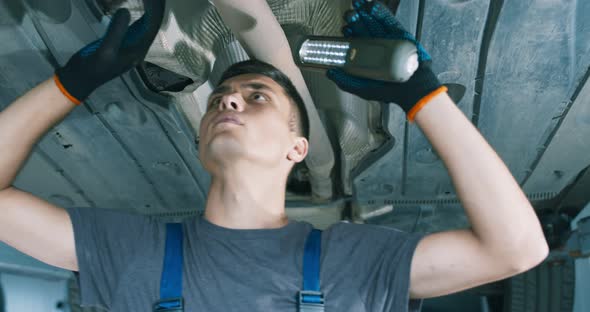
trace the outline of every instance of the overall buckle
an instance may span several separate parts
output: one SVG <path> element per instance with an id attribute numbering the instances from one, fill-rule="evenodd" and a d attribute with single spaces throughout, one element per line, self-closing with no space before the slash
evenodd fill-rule
<path id="1" fill-rule="evenodd" d="M 304 290 L 298 292 L 298 312 L 324 312 L 325 310 L 324 306 L 325 302 L 323 292 L 315 291 Z"/>
<path id="2" fill-rule="evenodd" d="M 153 306 L 153 311 L 156 312 L 183 312 L 184 310 L 184 301 L 182 297 L 178 298 L 175 298 L 163 299 L 156 302 Z"/>

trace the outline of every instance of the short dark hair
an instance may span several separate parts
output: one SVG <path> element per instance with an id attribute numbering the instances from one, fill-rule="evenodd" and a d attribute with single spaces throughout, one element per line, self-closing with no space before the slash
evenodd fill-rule
<path id="1" fill-rule="evenodd" d="M 296 114 L 298 115 L 298 127 L 301 131 L 302 136 L 309 140 L 309 121 L 305 105 L 299 93 L 289 78 L 279 70 L 270 64 L 257 60 L 248 60 L 233 64 L 223 73 L 217 85 L 221 84 L 225 81 L 235 76 L 247 74 L 259 74 L 270 78 L 282 87 L 286 94 L 294 105 Z"/>

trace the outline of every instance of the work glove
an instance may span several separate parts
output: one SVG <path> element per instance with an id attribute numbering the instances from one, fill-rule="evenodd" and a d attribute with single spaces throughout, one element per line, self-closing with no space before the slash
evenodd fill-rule
<path id="1" fill-rule="evenodd" d="M 423 107 L 436 95 L 447 90 L 439 81 L 431 69 L 431 57 L 420 43 L 416 41 L 415 37 L 403 28 L 401 24 L 397 21 L 392 12 L 380 1 L 355 0 L 353 4 L 354 9 L 345 13 L 344 19 L 347 23 L 342 30 L 344 37 L 361 37 L 380 38 L 410 41 L 416 45 L 418 52 L 419 66 L 417 70 L 409 80 L 403 83 L 395 83 L 358 77 L 345 73 L 341 68 L 334 68 L 327 71 L 327 77 L 336 83 L 339 88 L 347 92 L 358 95 L 362 99 L 386 102 L 393 102 L 397 104 L 406 112 L 409 121 L 413 121 L 417 112 Z"/>
<path id="2" fill-rule="evenodd" d="M 165 0 L 143 0 L 145 11 L 144 15 L 130 26 L 130 12 L 126 9 L 119 9 L 114 15 L 106 33 L 103 38 L 91 43 L 73 55 L 66 65 L 56 70 L 54 78 L 56 83 L 65 96 L 75 103 L 78 104 L 87 98 L 98 87 L 133 68 L 139 64 L 145 57 L 159 30 L 164 16 Z"/>

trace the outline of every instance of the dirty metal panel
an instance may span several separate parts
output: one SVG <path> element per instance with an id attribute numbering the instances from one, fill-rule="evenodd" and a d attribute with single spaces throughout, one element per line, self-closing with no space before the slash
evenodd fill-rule
<path id="1" fill-rule="evenodd" d="M 537 192 L 558 193 L 579 174 L 582 169 L 590 165 L 590 144 L 588 144 L 590 135 L 590 87 L 588 81 L 590 58 L 590 21 L 586 16 L 590 9 L 590 1 L 577 1 L 573 38 L 575 42 L 575 78 L 571 88 L 571 96 L 569 104 L 559 118 L 554 119 L 555 127 L 547 130 L 547 138 L 545 142 L 541 142 L 542 148 L 539 152 L 539 157 L 532 167 L 532 173 L 523 186 L 526 192 Z"/>
<path id="2" fill-rule="evenodd" d="M 104 147 L 116 144 L 109 132 L 100 126 L 85 106 L 75 109 L 67 119 L 48 132 L 39 144 L 39 148 L 46 154 L 51 162 L 56 165 L 55 170 L 62 175 L 69 177 L 72 185 L 60 192 L 56 190 L 54 195 L 66 197 L 73 192 L 83 191 L 78 195 L 85 197 L 90 204 L 99 202 L 110 207 L 127 207 L 130 201 L 110 199 L 120 193 L 130 197 L 137 192 L 144 195 L 143 200 L 158 201 L 150 195 L 152 191 L 149 185 L 145 184 L 133 170 L 133 164 L 121 150 L 116 148 L 106 153 Z M 1 88 L 0 95 L 3 105 L 7 105 L 41 81 L 51 77 L 54 68 L 47 62 L 47 54 L 43 54 L 27 40 L 27 36 L 14 23 L 12 27 L 6 28 L 1 32 L 3 45 L 0 61 L 4 78 L 9 80 L 11 88 Z M 128 171 L 128 175 L 115 179 L 108 173 Z M 30 182 L 21 179 L 20 184 L 24 190 L 29 191 L 28 187 L 29 183 L 34 187 L 35 181 Z M 40 172 L 34 179 L 47 181 L 51 176 L 42 177 Z M 120 156 L 120 162 L 108 158 L 112 156 Z M 26 23 L 28 18 L 23 17 L 21 22 Z"/>
<path id="3" fill-rule="evenodd" d="M 197 181 L 201 176 L 194 139 L 185 135 L 184 141 L 180 141 L 181 126 L 169 121 L 174 119 L 170 112 L 155 112 L 146 108 L 146 104 L 130 93 L 125 79 L 118 78 L 102 87 L 82 106 L 75 109 L 66 120 L 51 130 L 39 144 L 40 149 L 46 153 L 52 162 L 60 165 L 60 171 L 69 176 L 75 186 L 73 191 L 82 190 L 81 196 L 88 198 L 93 206 L 134 210 L 146 213 L 192 209 L 203 206 L 205 182 Z M 49 51 L 38 52 L 38 48 L 27 43 L 25 34 L 12 35 L 21 39 L 13 41 L 22 45 L 11 49 L 3 47 L 3 53 L 12 53 L 1 57 L 2 67 L 11 67 L 15 73 L 10 78 L 11 89 L 2 90 L 3 103 L 9 103 L 34 85 L 52 74 L 53 68 L 46 59 L 56 60 L 63 64 L 68 57 L 86 43 L 96 39 L 96 33 L 88 23 L 88 12 L 83 13 L 79 2 L 71 8 L 71 17 L 59 23 L 34 15 L 35 26 Z M 28 181 L 22 181 L 25 189 Z M 37 81 L 28 83 L 32 78 Z M 20 81 L 16 87 L 14 81 Z M 178 141 L 171 143 L 171 139 Z"/>
<path id="4" fill-rule="evenodd" d="M 377 148 L 380 144 L 375 142 L 373 128 L 370 124 L 370 107 L 380 111 L 380 103 L 363 100 L 349 93 L 343 92 L 332 82 L 327 79 L 324 72 L 315 70 L 302 70 L 302 73 L 314 102 L 321 116 L 326 116 L 322 122 L 334 133 L 338 133 L 338 136 L 333 135 L 332 140 L 339 143 L 340 163 L 340 168 L 343 193 L 348 196 L 353 195 L 353 180 L 354 174 L 352 169 L 356 167 L 369 150 Z M 380 113 L 374 113 L 379 124 L 381 126 Z"/>
<path id="5" fill-rule="evenodd" d="M 562 136 L 555 133 L 557 126 L 567 127 L 568 122 L 560 120 L 572 101 L 579 107 L 587 104 L 588 95 L 582 93 L 574 99 L 570 99 L 589 68 L 590 23 L 583 12 L 590 11 L 589 2 L 561 1 L 550 3 L 536 1 L 532 3 L 511 3 L 483 1 L 457 2 L 430 1 L 425 3 L 422 14 L 421 40 L 434 58 L 433 66 L 443 83 L 465 86 L 464 95 L 458 105 L 474 123 L 482 128 L 482 132 L 506 161 L 512 171 L 522 182 L 538 165 L 540 172 L 532 177 L 535 181 L 528 184 L 527 193 L 534 194 L 560 190 L 582 168 L 588 165 L 583 153 L 574 153 L 568 157 L 559 157 L 557 150 L 574 150 L 573 141 L 583 138 L 587 126 L 584 121 L 589 114 L 578 108 L 574 114 L 577 122 L 571 123 L 570 130 L 579 132 L 562 143 L 555 142 L 554 154 L 546 156 L 542 162 L 537 158 L 543 155 L 552 140 L 561 140 Z M 410 126 L 408 141 L 406 195 L 418 198 L 454 192 L 447 172 L 418 127 Z M 553 183 L 555 170 L 564 182 Z M 402 2 L 397 15 L 407 9 Z M 453 13 L 462 17 L 454 19 Z M 468 14 L 460 13 L 471 9 Z"/>
<path id="6" fill-rule="evenodd" d="M 406 136 L 405 113 L 396 105 L 386 105 L 383 110 L 383 125 L 390 138 L 384 145 L 366 157 L 352 173 L 354 194 L 359 206 L 364 210 L 368 211 L 379 209 L 392 198 L 400 197 L 402 192 L 404 168 L 404 141 Z M 413 35 L 416 30 L 418 15 L 419 1 L 401 1 L 395 16 Z"/>
<path id="7" fill-rule="evenodd" d="M 93 99 L 89 104 L 97 117 L 109 131 L 117 142 L 133 160 L 135 169 L 141 171 L 141 176 L 136 178 L 148 183 L 152 189 L 151 193 L 159 199 L 160 204 L 144 204 L 140 209 L 145 213 L 166 212 L 201 209 L 204 202 L 205 190 L 192 173 L 192 169 L 203 171 L 198 162 L 195 141 L 185 136 L 176 136 L 178 146 L 173 141 L 171 135 L 182 131 L 165 112 L 150 109 L 141 103 L 148 101 L 133 96 L 121 78 L 110 83 L 103 86 L 92 95 Z M 185 157 L 179 153 L 179 147 L 185 150 Z M 112 146 L 106 146 L 106 151 L 110 150 Z"/>
<path id="8" fill-rule="evenodd" d="M 367 156 L 362 165 L 357 168 L 353 174 L 354 178 L 354 193 L 359 205 L 380 207 L 381 205 L 386 204 L 388 199 L 401 197 L 403 181 L 403 168 L 401 165 L 403 162 L 403 141 L 405 134 L 405 115 L 399 106 L 392 105 L 387 105 L 384 112 L 384 123 L 387 127 L 387 131 L 391 138 L 383 146 Z"/>
<path id="9" fill-rule="evenodd" d="M 396 17 L 402 25 L 404 25 L 409 32 L 415 35 L 418 23 L 418 17 L 419 5 L 420 1 L 400 1 L 396 13 Z"/>
<path id="10" fill-rule="evenodd" d="M 132 74 L 116 79 L 95 91 L 88 104 L 101 123 L 108 129 L 117 143 L 134 162 L 134 169 L 141 174 L 136 178 L 152 186 L 149 195 L 134 196 L 131 198 L 144 198 L 143 203 L 140 207 L 132 207 L 147 213 L 158 213 L 191 210 L 203 207 L 206 183 L 199 183 L 196 172 L 203 171 L 196 157 L 196 148 L 194 138 L 175 135 L 182 131 L 175 122 L 169 111 L 164 111 L 156 106 L 148 107 L 150 100 L 143 98 L 139 90 L 132 94 L 129 89 L 135 84 L 141 84 L 137 79 L 134 83 L 127 78 Z M 67 51 L 77 51 L 81 45 L 75 40 L 68 39 L 60 33 L 66 29 L 76 29 L 76 36 L 89 42 L 95 38 L 88 39 L 89 34 L 97 33 L 90 25 L 97 23 L 83 5 L 75 8 L 70 18 L 62 24 L 51 23 L 39 20 L 40 27 L 54 47 L 59 47 Z M 155 97 L 151 100 L 164 102 L 168 99 Z M 146 202 L 150 196 L 156 197 L 156 201 Z M 61 51 L 49 49 L 58 57 Z M 184 158 L 179 152 L 179 148 L 183 149 Z M 172 137 L 181 141 L 174 143 Z M 121 198 L 127 196 L 120 193 Z M 148 91 L 143 93 L 149 95 Z"/>
<path id="11" fill-rule="evenodd" d="M 59 12 L 57 11 L 69 12 L 69 14 L 58 18 L 52 14 L 48 12 L 50 6 L 44 5 L 33 5 L 41 0 L 30 0 L 26 12 L 34 24 L 36 29 L 43 40 L 46 47 L 60 64 L 65 64 L 74 53 L 87 44 L 98 39 L 102 34 L 99 29 L 105 30 L 109 22 L 108 18 L 101 21 L 89 11 L 85 1 L 79 1 L 71 2 L 68 0 L 62 0 L 52 1 L 52 5 L 59 9 L 51 9 L 50 12 Z"/>
<path id="12" fill-rule="evenodd" d="M 79 166 L 75 150 L 93 157 L 97 154 L 83 147 L 92 138 L 94 143 L 113 144 L 111 140 L 103 141 L 99 138 L 109 135 L 96 130 L 92 136 L 87 136 L 78 141 L 58 137 L 54 128 L 41 142 L 39 150 L 47 155 L 47 164 L 53 164 L 53 172 L 41 171 L 32 176 L 26 174 L 40 165 L 36 161 L 37 157 L 33 155 L 29 168 L 24 168 L 17 185 L 27 191 L 31 191 L 40 196 L 47 198 L 49 190 L 55 198 L 70 198 L 74 204 L 83 203 L 92 205 L 92 191 L 94 185 L 99 191 L 102 187 L 98 178 L 101 172 L 108 172 L 116 163 L 105 158 L 99 158 L 89 162 L 90 166 Z M 3 108 L 34 86 L 51 76 L 53 69 L 46 59 L 44 54 L 31 44 L 27 37 L 15 23 L 9 26 L 4 25 L 0 31 L 0 39 L 3 43 L 2 54 L 0 62 L 0 97 Z M 73 116 L 61 124 L 62 129 L 71 129 L 71 120 L 88 126 L 93 124 L 93 118 L 83 106 L 75 110 Z M 39 181 L 51 181 L 55 179 L 56 172 L 65 178 L 69 177 L 68 183 L 58 180 L 52 182 L 52 186 L 43 191 L 36 187 Z M 134 189 L 142 189 L 143 183 L 130 183 L 123 178 L 116 180 L 121 182 L 114 191 L 125 191 L 127 186 L 134 185 Z M 118 169 L 123 170 L 131 165 L 123 162 Z M 20 22 L 27 23 L 26 17 L 21 17 Z M 79 197 L 86 198 L 82 202 Z M 61 203 L 68 203 L 67 199 Z"/>
<path id="13" fill-rule="evenodd" d="M 523 187 L 526 192 L 551 192 L 557 194 L 581 172 L 590 162 L 590 84 L 586 83 L 552 139 L 531 176 L 526 182 Z"/>
<path id="14" fill-rule="evenodd" d="M 459 3 L 446 1 L 425 1 L 423 7 L 420 40 L 431 55 L 433 59 L 432 67 L 442 83 L 449 85 L 450 95 L 458 101 L 458 106 L 471 119 L 478 70 L 481 44 L 485 29 L 489 6 L 489 0 L 479 0 Z M 408 124 L 405 166 L 406 172 L 403 191 L 405 196 L 420 198 L 432 198 L 440 194 L 447 195 L 454 192 L 448 172 L 428 141 L 416 124 Z"/>
<path id="15" fill-rule="evenodd" d="M 453 192 L 450 178 L 447 171 L 429 143 L 415 124 L 407 124 L 403 112 L 393 104 L 387 123 L 388 130 L 393 137 L 394 146 L 389 143 L 377 152 L 379 159 L 368 157 L 364 167 L 357 168 L 358 175 L 355 179 L 356 196 L 360 203 L 374 203 L 378 206 L 387 203 L 388 199 L 404 197 L 419 198 L 432 198 L 438 195 Z M 423 20 L 421 40 L 434 59 L 434 68 L 443 83 L 456 85 L 455 89 L 463 87 L 463 95 L 459 105 L 467 115 L 471 115 L 478 66 L 479 48 L 486 24 L 486 17 L 488 13 L 489 1 L 474 1 L 464 4 L 458 4 L 439 1 L 427 2 L 420 15 L 417 1 L 402 1 L 397 13 L 400 20 L 409 31 L 417 30 L 416 24 L 409 24 L 419 22 L 418 16 L 422 15 Z M 453 51 L 452 56 L 448 51 Z"/>
<path id="16" fill-rule="evenodd" d="M 573 56 L 575 49 L 575 19 L 576 1 L 564 0 L 560 1 L 505 1 L 501 10 L 495 32 L 491 42 L 483 85 L 483 92 L 478 123 L 482 133 L 506 163 L 517 180 L 521 183 L 531 172 L 531 167 L 545 144 L 548 136 L 569 101 L 576 74 L 576 66 L 581 66 Z"/>
<path id="17" fill-rule="evenodd" d="M 145 87 L 139 75 L 132 71 L 130 75 L 124 76 L 125 84 L 133 97 L 142 105 L 146 113 L 153 114 L 154 120 L 152 127 L 160 127 L 162 132 L 160 136 L 162 144 L 160 153 L 164 153 L 164 158 L 173 160 L 178 162 L 155 160 L 158 162 L 156 167 L 166 168 L 170 171 L 169 163 L 173 165 L 175 175 L 168 181 L 158 181 L 159 187 L 164 183 L 169 183 L 169 187 L 177 193 L 170 193 L 172 197 L 176 196 L 180 202 L 175 204 L 174 208 L 169 207 L 163 211 L 147 212 L 161 214 L 167 211 L 178 211 L 185 214 L 187 210 L 203 210 L 210 184 L 211 176 L 204 168 L 199 158 L 198 143 L 198 138 L 189 119 L 178 105 L 169 104 L 173 99 L 167 95 L 163 96 L 155 94 Z M 179 168 L 184 168 L 183 172 L 179 175 Z M 167 173 L 162 175 L 167 179 Z M 165 108 L 161 104 L 165 102 Z M 179 205 L 184 202 L 184 206 Z"/>
<path id="18" fill-rule="evenodd" d="M 85 196 L 83 191 L 76 185 L 59 165 L 51 160 L 40 148 L 36 148 L 20 171 L 13 184 L 17 188 L 31 193 L 51 203 L 60 207 L 79 207 L 92 206 L 93 202 Z"/>

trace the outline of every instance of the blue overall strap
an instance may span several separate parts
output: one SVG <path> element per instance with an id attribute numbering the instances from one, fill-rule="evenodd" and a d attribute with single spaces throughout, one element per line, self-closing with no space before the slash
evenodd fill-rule
<path id="1" fill-rule="evenodd" d="M 324 312 L 324 295 L 320 290 L 320 267 L 321 245 L 321 231 L 316 229 L 312 229 L 307 238 L 305 245 L 303 263 L 303 290 L 300 291 L 298 295 L 298 312 Z"/>
<path id="2" fill-rule="evenodd" d="M 153 307 L 153 311 L 164 312 L 182 312 L 184 307 L 184 302 L 182 296 L 182 280 L 183 258 L 183 239 L 182 224 L 178 223 L 168 223 L 166 226 L 166 242 L 164 262 L 160 286 L 160 300 L 155 303 Z"/>

